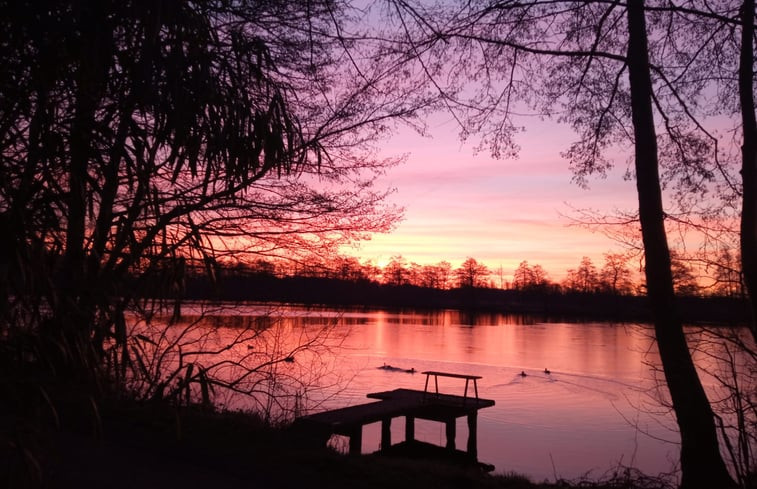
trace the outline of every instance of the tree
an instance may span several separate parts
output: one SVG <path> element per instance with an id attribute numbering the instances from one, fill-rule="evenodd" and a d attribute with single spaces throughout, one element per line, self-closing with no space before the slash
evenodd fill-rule
<path id="1" fill-rule="evenodd" d="M 350 43 L 341 33 L 352 14 L 345 4 L 328 0 L 309 2 L 306 9 L 297 2 L 206 1 L 192 2 L 0 2 L 0 26 L 5 32 L 0 52 L 4 67 L 0 82 L 0 146 L 3 177 L 0 182 L 0 222 L 3 244 L 0 308 L 2 338 L 31 332 L 37 339 L 38 362 L 54 366 L 58 377 L 86 378 L 96 384 L 109 376 L 104 363 L 117 370 L 135 366 L 124 311 L 146 304 L 145 298 L 179 299 L 187 269 L 203 268 L 212 279 L 218 264 L 231 257 L 240 260 L 323 252 L 370 232 L 390 229 L 398 213 L 382 204 L 385 192 L 372 189 L 373 178 L 393 162 L 373 159 L 370 142 L 387 131 L 391 121 L 412 117 L 417 99 L 399 96 L 395 85 L 398 63 Z M 361 52 L 347 64 L 353 49 Z"/>
<path id="2" fill-rule="evenodd" d="M 424 278 L 423 271 L 423 267 L 419 264 L 415 262 L 411 262 L 409 267 L 407 271 L 408 273 L 408 282 L 412 285 L 419 286 L 423 286 Z"/>
<path id="3" fill-rule="evenodd" d="M 734 138 L 730 143 L 739 149 L 740 162 L 738 175 L 729 175 L 715 153 L 713 160 L 718 163 L 716 171 L 722 174 L 724 182 L 718 189 L 721 194 L 727 194 L 724 198 L 727 206 L 737 209 L 736 218 L 739 223 L 738 239 L 740 243 L 741 271 L 752 309 L 751 333 L 753 341 L 757 339 L 757 241 L 757 132 L 754 98 L 754 76 L 755 8 L 753 0 L 720 2 L 716 5 L 709 2 L 692 1 L 681 5 L 656 5 L 650 10 L 674 13 L 680 32 L 691 33 L 689 46 L 679 45 L 671 52 L 676 56 L 687 58 L 686 67 L 674 80 L 678 86 L 686 85 L 700 89 L 706 87 L 714 97 L 703 104 L 699 96 L 688 102 L 682 101 L 688 117 L 700 117 L 694 122 L 702 128 L 706 117 L 714 112 L 732 120 Z M 708 138 L 717 145 L 718 139 L 707 133 Z"/>
<path id="4" fill-rule="evenodd" d="M 419 285 L 423 287 L 442 289 L 447 288 L 447 282 L 449 281 L 450 265 L 448 262 L 441 262 L 434 265 L 423 265 L 421 269 L 421 281 Z"/>
<path id="5" fill-rule="evenodd" d="M 715 269 L 713 275 L 714 280 L 713 289 L 715 294 L 727 297 L 738 297 L 743 295 L 743 288 L 740 271 L 740 257 L 734 255 L 733 251 L 729 248 L 723 248 L 719 253 L 717 259 L 709 265 Z"/>
<path id="6" fill-rule="evenodd" d="M 363 265 L 361 265 L 357 258 L 351 257 L 337 257 L 331 261 L 331 270 L 333 278 L 354 282 L 367 279 L 367 277 Z"/>
<path id="7" fill-rule="evenodd" d="M 384 283 L 397 286 L 408 284 L 409 279 L 408 278 L 407 261 L 402 255 L 397 255 L 392 257 L 390 261 L 383 269 Z"/>
<path id="8" fill-rule="evenodd" d="M 485 287 L 490 273 L 489 269 L 484 265 L 479 263 L 473 258 L 468 257 L 455 272 L 456 277 L 460 288 L 466 288 Z"/>
<path id="9" fill-rule="evenodd" d="M 697 97 L 702 91 L 702 84 L 683 86 L 675 83 L 689 69 L 675 50 L 667 49 L 679 33 L 675 16 L 655 12 L 652 25 L 647 24 L 644 0 L 631 0 L 627 4 L 590 2 L 462 3 L 452 8 L 448 16 L 437 20 L 420 7 L 398 11 L 404 26 L 414 19 L 416 31 L 406 31 L 415 53 L 430 53 L 427 57 L 419 56 L 421 63 L 445 56 L 459 60 L 445 77 L 454 83 L 445 85 L 442 78 L 432 80 L 447 105 L 464 124 L 464 134 L 479 132 L 495 156 L 512 155 L 517 149 L 513 136 L 518 128 L 513 117 L 527 105 L 547 115 L 557 112 L 578 131 L 579 139 L 565 153 L 579 183 L 584 185 L 589 174 L 604 174 L 611 165 L 604 151 L 623 140 L 633 146 L 633 174 L 636 184 L 648 296 L 665 377 L 681 435 L 682 488 L 734 486 L 720 454 L 712 410 L 694 366 L 676 306 L 660 174 L 661 168 L 681 193 L 702 194 L 713 175 L 712 148 L 691 119 L 684 100 Z M 457 95 L 474 95 L 462 101 Z M 657 118 L 662 130 L 657 132 Z"/>
<path id="10" fill-rule="evenodd" d="M 684 296 L 691 296 L 700 294 L 700 287 L 693 268 L 685 259 L 676 253 L 671 253 L 671 270 L 673 278 L 674 288 L 677 295 Z"/>
<path id="11" fill-rule="evenodd" d="M 435 265 L 436 272 L 438 276 L 438 283 L 439 288 L 444 289 L 450 288 L 451 273 L 452 271 L 451 264 L 447 261 L 442 261 Z"/>
<path id="12" fill-rule="evenodd" d="M 734 485 L 720 456 L 712 411 L 696 371 L 688 348 L 680 319 L 677 315 L 670 254 L 665 230 L 655 127 L 652 105 L 653 94 L 648 55 L 646 20 L 642 1 L 628 3 L 628 63 L 635 142 L 635 164 L 640 218 L 646 263 L 645 267 L 648 295 L 655 320 L 655 332 L 666 381 L 669 389 L 681 436 L 682 487 L 726 487 Z"/>
<path id="13" fill-rule="evenodd" d="M 549 282 L 548 276 L 542 267 L 538 264 L 531 267 L 527 261 L 522 261 L 514 272 L 513 277 L 513 287 L 517 290 L 526 290 L 545 287 Z"/>
<path id="14" fill-rule="evenodd" d="M 718 107 L 716 112 L 733 119 L 733 133 L 742 136 L 734 138 L 734 146 L 740 145 L 740 166 L 738 176 L 728 176 L 722 164 L 716 169 L 724 175 L 724 183 L 719 190 L 729 194 L 724 200 L 738 210 L 741 271 L 752 309 L 751 334 L 753 340 L 757 341 L 757 142 L 757 119 L 754 101 L 754 77 L 755 9 L 754 0 L 720 2 L 715 9 L 712 3 L 693 1 L 681 6 L 671 5 L 659 6 L 660 10 L 673 12 L 681 25 L 680 29 L 685 32 L 696 32 L 696 47 L 690 47 L 685 53 L 688 69 L 675 80 L 697 87 L 706 87 L 716 95 L 714 102 Z M 706 104 L 698 104 L 694 101 L 686 105 L 686 113 L 692 118 L 698 108 L 700 117 L 710 114 L 700 109 Z M 740 175 L 740 185 L 736 182 Z M 718 161 L 717 154 L 713 160 Z"/>
<path id="15" fill-rule="evenodd" d="M 508 284 L 505 279 L 504 269 L 501 264 L 495 271 L 494 273 L 497 279 L 498 283 L 495 283 L 494 287 L 501 289 L 506 289 Z"/>
<path id="16" fill-rule="evenodd" d="M 584 256 L 582 259 L 578 268 L 568 270 L 566 280 L 567 288 L 579 292 L 586 293 L 595 292 L 599 285 L 599 277 L 596 268 L 590 258 Z"/>
<path id="17" fill-rule="evenodd" d="M 550 282 L 549 276 L 542 266 L 536 263 L 531 269 L 533 280 L 533 285 L 538 288 L 542 288 L 547 286 Z"/>
<path id="18" fill-rule="evenodd" d="M 740 106 L 742 133 L 742 163 L 741 167 L 742 187 L 742 201 L 740 239 L 741 264 L 745 285 L 749 295 L 752 308 L 752 322 L 751 327 L 752 337 L 757 343 L 757 118 L 755 114 L 754 91 L 754 74 L 755 4 L 754 0 L 744 0 L 739 10 L 741 33 L 738 72 L 738 89 Z"/>
<path id="19" fill-rule="evenodd" d="M 381 268 L 375 265 L 372 261 L 368 261 L 363 263 L 363 273 L 367 279 L 371 281 L 376 283 L 380 282 L 381 274 Z"/>
<path id="20" fill-rule="evenodd" d="M 599 273 L 599 277 L 602 287 L 613 294 L 627 294 L 631 293 L 633 287 L 632 274 L 627 264 L 628 260 L 628 256 L 621 253 L 605 253 L 605 262 Z"/>
<path id="21" fill-rule="evenodd" d="M 533 273 L 527 261 L 523 260 L 516 269 L 513 274 L 513 288 L 517 290 L 524 290 L 533 284 L 534 280 Z"/>

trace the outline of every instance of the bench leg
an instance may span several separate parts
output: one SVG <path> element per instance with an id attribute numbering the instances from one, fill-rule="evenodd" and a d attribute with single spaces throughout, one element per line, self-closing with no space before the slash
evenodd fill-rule
<path id="1" fill-rule="evenodd" d="M 349 455 L 355 456 L 359 456 L 361 454 L 362 438 L 362 426 L 359 426 L 353 431 L 349 437 Z"/>
<path id="2" fill-rule="evenodd" d="M 446 428 L 446 448 L 454 451 L 456 447 L 455 445 L 456 431 L 456 420 L 457 419 L 453 418 L 445 422 Z"/>
<path id="3" fill-rule="evenodd" d="M 467 419 L 469 435 L 468 436 L 467 448 L 467 452 L 473 459 L 477 459 L 477 413 L 474 412 L 468 415 Z"/>
<path id="4" fill-rule="evenodd" d="M 382 419 L 381 434 L 381 449 L 385 450 L 391 447 L 391 418 Z"/>
<path id="5" fill-rule="evenodd" d="M 414 441 L 415 437 L 415 418 L 412 416 L 406 416 L 405 429 L 405 441 L 410 442 Z"/>

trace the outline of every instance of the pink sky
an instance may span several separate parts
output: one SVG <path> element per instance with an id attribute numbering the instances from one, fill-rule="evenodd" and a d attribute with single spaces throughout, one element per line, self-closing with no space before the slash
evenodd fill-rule
<path id="1" fill-rule="evenodd" d="M 589 256 L 599 268 L 603 262 L 603 252 L 622 251 L 621 246 L 600 233 L 571 225 L 570 215 L 577 216 L 573 208 L 612 209 L 636 209 L 634 182 L 623 180 L 622 175 L 626 168 L 625 160 L 617 161 L 616 170 L 605 179 L 593 178 L 587 191 L 571 181 L 572 175 L 567 163 L 560 155 L 574 137 L 568 127 L 534 120 L 517 139 L 522 151 L 517 160 L 495 160 L 485 150 L 475 155 L 474 144 L 461 144 L 453 122 L 430 123 L 430 137 L 422 137 L 407 131 L 399 133 L 386 144 L 385 155 L 409 154 L 406 163 L 389 171 L 380 183 L 397 189 L 391 201 L 405 208 L 405 218 L 391 234 L 378 235 L 347 252 L 382 266 L 394 255 L 403 255 L 409 263 L 430 264 L 446 260 L 456 267 L 467 257 L 473 257 L 495 270 L 501 266 L 507 278 L 522 260 L 543 266 L 553 280 L 562 280 L 567 269 L 576 267 L 583 256 Z"/>

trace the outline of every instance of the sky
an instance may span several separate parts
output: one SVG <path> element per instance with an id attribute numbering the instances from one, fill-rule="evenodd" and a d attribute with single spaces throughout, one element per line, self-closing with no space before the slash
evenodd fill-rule
<path id="1" fill-rule="evenodd" d="M 401 255 L 409 262 L 432 264 L 447 259 L 455 268 L 469 256 L 483 263 L 494 271 L 502 267 L 505 277 L 511 276 L 518 264 L 525 260 L 531 265 L 541 264 L 552 280 L 561 281 L 568 269 L 577 267 L 582 257 L 587 255 L 600 268 L 604 260 L 603 253 L 622 251 L 622 246 L 599 232 L 575 225 L 576 209 L 588 208 L 609 212 L 615 209 L 633 210 L 637 207 L 634 182 L 622 179 L 628 162 L 620 157 L 615 170 L 604 179 L 591 178 L 588 190 L 574 183 L 567 161 L 559 156 L 575 137 L 570 128 L 556 123 L 533 120 L 516 139 L 521 149 L 517 160 L 493 159 L 486 150 L 476 153 L 475 142 L 461 144 L 455 123 L 440 117 L 429 123 L 428 138 L 409 131 L 400 131 L 384 145 L 385 156 L 407 154 L 407 162 L 389 171 L 378 185 L 397 189 L 389 201 L 405 208 L 404 218 L 390 234 L 378 235 L 347 252 L 383 267 L 394 255 Z"/>

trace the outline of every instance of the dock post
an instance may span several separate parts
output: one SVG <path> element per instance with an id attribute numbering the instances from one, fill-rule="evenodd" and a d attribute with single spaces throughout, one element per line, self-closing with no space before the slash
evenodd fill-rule
<path id="1" fill-rule="evenodd" d="M 382 419 L 381 424 L 381 450 L 388 450 L 391 446 L 391 423 L 392 417 Z"/>
<path id="2" fill-rule="evenodd" d="M 446 428 L 446 448 L 450 450 L 454 451 L 456 447 L 455 445 L 456 431 L 456 418 L 452 416 L 451 420 L 449 417 L 445 422 Z"/>
<path id="3" fill-rule="evenodd" d="M 352 431 L 349 437 L 349 455 L 355 456 L 359 456 L 361 454 L 362 438 L 362 425 L 359 425 Z"/>
<path id="4" fill-rule="evenodd" d="M 474 460 L 477 459 L 477 413 L 478 412 L 474 411 L 469 414 L 467 418 L 468 428 L 469 433 L 468 436 L 467 448 L 467 452 Z"/>
<path id="5" fill-rule="evenodd" d="M 415 437 L 415 417 L 407 415 L 406 417 L 405 430 L 405 441 L 410 442 L 414 441 Z"/>

